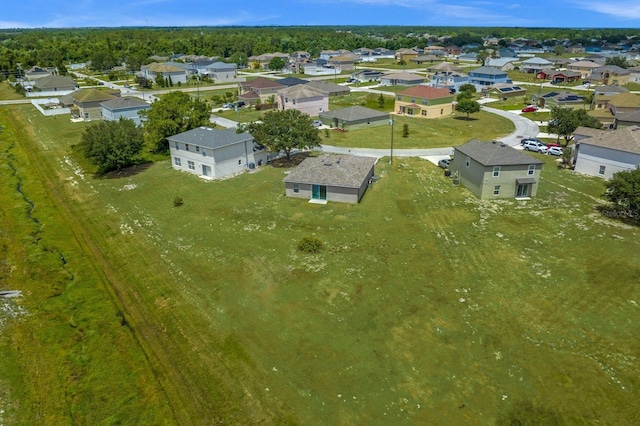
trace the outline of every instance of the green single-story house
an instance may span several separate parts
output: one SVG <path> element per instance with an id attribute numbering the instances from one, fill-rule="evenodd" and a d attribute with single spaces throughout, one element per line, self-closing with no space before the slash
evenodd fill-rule
<path id="1" fill-rule="evenodd" d="M 323 124 L 327 125 L 333 128 L 348 129 L 356 129 L 370 127 L 380 126 L 389 124 L 389 113 L 383 112 L 360 106 L 349 107 L 320 113 L 319 118 Z"/>

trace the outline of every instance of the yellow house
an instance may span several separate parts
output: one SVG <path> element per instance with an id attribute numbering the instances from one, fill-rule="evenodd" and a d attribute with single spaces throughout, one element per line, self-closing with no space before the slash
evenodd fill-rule
<path id="1" fill-rule="evenodd" d="M 450 93 L 449 89 L 418 85 L 407 89 L 398 93 L 396 99 L 394 109 L 396 113 L 424 118 L 439 118 L 451 116 L 452 111 L 453 95 Z"/>

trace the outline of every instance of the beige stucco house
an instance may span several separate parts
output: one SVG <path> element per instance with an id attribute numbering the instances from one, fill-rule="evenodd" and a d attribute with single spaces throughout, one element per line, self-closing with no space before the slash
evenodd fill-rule
<path id="1" fill-rule="evenodd" d="M 328 95 L 320 90 L 305 84 L 300 84 L 278 90 L 277 95 L 278 110 L 296 109 L 312 117 L 316 117 L 321 113 L 328 110 Z"/>
<path id="2" fill-rule="evenodd" d="M 454 148 L 454 156 L 450 166 L 452 174 L 463 185 L 480 199 L 493 199 L 506 198 L 527 199 L 536 195 L 538 187 L 543 162 L 533 157 L 500 142 L 482 142 L 475 139 L 465 144 Z"/>

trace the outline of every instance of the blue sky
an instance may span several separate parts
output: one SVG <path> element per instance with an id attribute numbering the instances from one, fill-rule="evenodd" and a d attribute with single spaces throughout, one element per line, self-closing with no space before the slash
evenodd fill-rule
<path id="1" fill-rule="evenodd" d="M 471 0 L 231 0 L 194 1 L 190 0 L 115 0 L 107 1 L 81 0 L 77 1 L 59 0 L 12 0 L 3 6 L 0 13 L 0 28 L 26 28 L 43 27 L 56 28 L 79 27 L 158 26 L 216 26 L 239 25 L 243 26 L 298 25 L 407 25 L 430 26 L 503 26 L 595 28 L 640 28 L 640 0 L 618 0 L 614 1 L 590 0 L 520 0 L 509 1 Z"/>

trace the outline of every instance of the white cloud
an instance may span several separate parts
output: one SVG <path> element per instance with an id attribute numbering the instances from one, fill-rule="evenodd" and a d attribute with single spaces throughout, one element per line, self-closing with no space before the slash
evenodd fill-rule
<path id="1" fill-rule="evenodd" d="M 631 20 L 640 19 L 640 5 L 637 1 L 629 2 L 630 1 L 622 2 L 619 1 L 610 3 L 600 2 L 581 2 L 575 3 L 580 7 L 595 12 L 604 14 L 624 20 Z"/>

